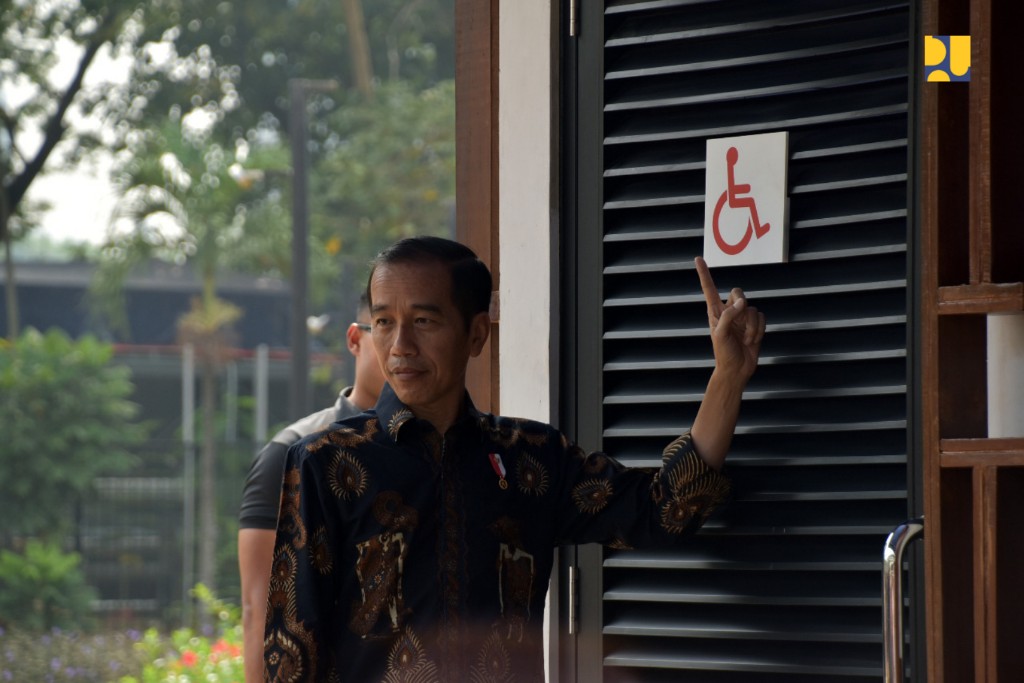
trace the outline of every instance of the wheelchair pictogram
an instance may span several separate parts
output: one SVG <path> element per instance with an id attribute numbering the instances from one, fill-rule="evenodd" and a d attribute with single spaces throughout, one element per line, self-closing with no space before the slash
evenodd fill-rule
<path id="1" fill-rule="evenodd" d="M 718 199 L 712 218 L 713 235 L 716 243 L 723 253 L 730 255 L 737 255 L 745 249 L 752 237 L 762 238 L 770 229 L 769 223 L 760 224 L 754 197 L 746 196 L 751 190 L 750 184 L 739 184 L 735 182 L 735 166 L 739 159 L 739 155 L 736 147 L 730 147 L 726 153 L 727 169 L 727 188 Z M 737 242 L 731 243 L 722 238 L 719 222 L 726 203 L 730 209 L 745 209 L 750 213 L 743 236 Z"/>

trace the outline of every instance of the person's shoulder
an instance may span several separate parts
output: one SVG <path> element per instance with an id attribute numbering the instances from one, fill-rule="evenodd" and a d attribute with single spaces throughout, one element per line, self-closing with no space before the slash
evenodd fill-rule
<path id="1" fill-rule="evenodd" d="M 498 443 L 507 445 L 528 444 L 537 447 L 545 447 L 564 448 L 569 440 L 555 427 L 545 422 L 526 418 L 486 414 L 482 414 L 480 418 L 483 429 L 492 440 Z"/>
<path id="2" fill-rule="evenodd" d="M 325 452 L 332 454 L 339 448 L 350 450 L 364 448 L 373 441 L 379 432 L 379 425 L 375 413 L 368 411 L 349 416 L 339 420 L 330 422 L 326 427 L 306 435 L 292 445 L 290 450 L 297 452 L 296 459 L 305 454 L 316 456 Z"/>
<path id="3" fill-rule="evenodd" d="M 294 422 L 280 431 L 272 438 L 272 442 L 276 442 L 285 446 L 289 446 L 309 435 L 323 430 L 335 421 L 335 408 L 331 407 L 317 411 Z"/>
<path id="4" fill-rule="evenodd" d="M 289 447 L 292 443 L 282 443 L 281 441 L 271 440 L 265 444 L 263 448 L 255 455 L 250 465 L 250 472 L 249 479 L 253 479 L 266 476 L 270 473 L 280 472 Z"/>
<path id="5" fill-rule="evenodd" d="M 523 417 L 489 414 L 482 414 L 487 419 L 497 425 L 502 426 L 513 426 L 518 428 L 527 429 L 534 431 L 559 431 L 549 423 L 539 420 Z"/>
<path id="6" fill-rule="evenodd" d="M 334 421 L 340 421 L 351 417 L 360 415 L 366 411 L 351 401 L 349 397 L 353 387 L 346 387 L 339 395 L 337 400 L 333 408 L 334 414 Z"/>

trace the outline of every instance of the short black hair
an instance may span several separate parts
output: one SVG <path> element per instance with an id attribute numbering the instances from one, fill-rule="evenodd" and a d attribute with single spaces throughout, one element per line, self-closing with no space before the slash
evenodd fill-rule
<path id="1" fill-rule="evenodd" d="M 422 263 L 437 262 L 447 267 L 451 277 L 451 289 L 453 302 L 463 318 L 467 328 L 477 314 L 489 311 L 493 281 L 489 270 L 473 251 L 464 245 L 449 239 L 431 236 L 416 236 L 403 239 L 382 250 L 371 263 L 371 271 L 367 282 L 366 295 L 372 311 L 372 297 L 369 285 L 378 266 L 405 263 Z"/>

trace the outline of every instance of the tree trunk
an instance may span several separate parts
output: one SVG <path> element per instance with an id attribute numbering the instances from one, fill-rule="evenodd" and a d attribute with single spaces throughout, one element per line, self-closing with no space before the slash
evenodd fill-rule
<path id="1" fill-rule="evenodd" d="M 412 0 L 402 6 L 390 24 L 385 37 L 389 67 L 388 81 L 396 81 L 400 79 L 401 61 L 401 56 L 399 44 L 399 29 L 408 22 L 410 17 L 424 0 Z"/>
<path id="2" fill-rule="evenodd" d="M 216 493 L 216 429 L 215 425 L 216 407 L 216 388 L 217 380 L 215 365 L 208 359 L 201 362 L 202 446 L 200 455 L 199 526 L 198 561 L 198 581 L 215 592 L 217 534 Z M 205 616 L 202 621 L 206 623 Z"/>
<path id="3" fill-rule="evenodd" d="M 374 97 L 373 84 L 373 70 L 369 42 L 361 0 L 343 0 L 347 26 L 349 35 L 349 47 L 354 79 L 356 87 L 368 100 L 373 101 Z"/>
<path id="4" fill-rule="evenodd" d="M 12 240 L 9 227 L 9 217 L 7 195 L 7 190 L 0 185 L 0 234 L 2 234 L 5 252 L 5 296 L 7 324 L 7 338 L 12 341 L 19 336 L 19 315 L 17 299 L 15 269 L 12 251 Z"/>

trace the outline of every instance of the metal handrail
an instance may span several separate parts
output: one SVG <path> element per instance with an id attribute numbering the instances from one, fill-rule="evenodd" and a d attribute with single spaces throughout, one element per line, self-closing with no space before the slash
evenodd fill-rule
<path id="1" fill-rule="evenodd" d="M 923 533 L 924 527 L 924 518 L 916 518 L 905 522 L 895 528 L 886 539 L 883 551 L 883 583 L 882 588 L 883 610 L 883 629 L 884 683 L 904 683 L 903 630 L 902 562 L 905 549 L 910 542 Z"/>

